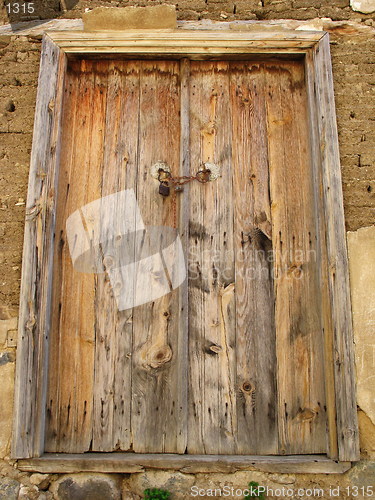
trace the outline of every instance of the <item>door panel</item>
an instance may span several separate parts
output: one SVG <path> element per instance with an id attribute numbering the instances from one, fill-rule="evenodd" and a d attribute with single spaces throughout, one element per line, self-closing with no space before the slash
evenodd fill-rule
<path id="1" fill-rule="evenodd" d="M 236 340 L 234 286 L 235 279 L 233 229 L 232 134 L 230 115 L 229 80 L 229 62 L 192 62 L 190 84 L 190 133 L 191 169 L 197 171 L 203 162 L 216 163 L 220 168 L 221 178 L 203 185 L 197 182 L 190 184 L 189 261 L 189 420 L 188 453 L 235 453 L 237 436 L 236 407 Z"/>
<path id="2" fill-rule="evenodd" d="M 119 311 L 113 297 L 112 286 L 106 273 L 95 274 L 95 309 L 96 313 L 95 334 L 95 357 L 94 376 L 92 450 L 111 451 L 118 448 L 128 449 L 132 443 L 130 422 L 131 418 L 131 407 L 129 403 L 131 396 L 131 365 L 128 353 L 132 351 L 132 330 L 131 315 Z M 108 85 L 104 129 L 105 141 L 101 155 L 103 173 L 100 185 L 101 191 L 100 196 L 107 196 L 125 189 L 135 189 L 137 182 L 138 138 L 134 130 L 138 130 L 139 116 L 139 89 L 140 69 L 137 63 L 120 64 L 122 63 L 101 63 L 101 70 L 108 75 Z M 109 222 L 102 213 L 101 234 L 113 228 L 118 233 L 114 214 L 108 214 L 112 218 Z M 100 242 L 110 240 L 111 235 L 101 235 Z M 132 115 L 132 120 L 127 119 Z"/>
<path id="3" fill-rule="evenodd" d="M 132 388 L 132 405 L 131 420 L 134 452 L 184 452 L 186 445 L 186 425 L 182 433 L 180 428 L 185 410 L 185 401 L 181 399 L 185 391 L 181 387 L 185 382 L 185 373 L 181 372 L 179 361 L 179 336 L 185 333 L 179 330 L 179 295 L 177 289 L 155 301 L 133 308 Z M 150 174 L 150 166 L 161 160 L 170 166 L 176 175 L 179 169 L 180 149 L 180 134 L 179 64 L 175 62 L 145 62 L 141 63 L 139 126 L 137 193 L 137 201 L 146 226 L 173 226 L 175 222 L 170 199 L 161 197 L 157 191 L 157 182 Z"/>
<path id="4" fill-rule="evenodd" d="M 289 64 L 281 67 L 269 66 L 266 76 L 266 91 L 268 126 L 270 185 L 272 204 L 272 219 L 275 289 L 275 313 L 277 348 L 278 380 L 279 444 L 281 453 L 323 453 L 326 449 L 326 412 L 323 367 L 323 347 L 320 285 L 318 272 L 320 259 L 317 229 L 319 218 L 315 205 L 308 138 L 307 98 L 302 64 Z"/>
<path id="5" fill-rule="evenodd" d="M 68 216 L 82 206 L 100 197 L 100 187 L 102 176 L 101 150 L 103 142 L 104 115 L 103 109 L 107 86 L 107 75 L 100 72 L 97 64 L 84 60 L 81 64 L 72 66 L 65 87 L 63 125 L 63 144 L 61 155 L 59 185 L 59 194 L 57 205 L 55 240 L 53 297 L 49 381 L 49 390 L 47 398 L 47 422 L 46 451 L 84 452 L 90 447 L 93 423 L 93 405 L 95 342 L 95 274 L 75 273 L 67 246 L 65 224 Z"/>
<path id="6" fill-rule="evenodd" d="M 189 98 L 180 89 L 181 70 L 179 61 L 71 61 L 65 83 L 62 145 L 55 243 L 53 299 L 46 438 L 46 452 L 133 451 L 141 453 L 258 454 L 322 453 L 326 451 L 326 424 L 319 280 L 317 220 L 310 165 L 303 63 L 298 61 L 257 62 L 213 61 L 190 61 Z M 220 166 L 220 178 L 206 184 L 191 182 L 180 194 L 161 197 L 150 167 L 161 160 L 170 166 L 173 175 L 180 175 L 180 144 L 186 144 L 186 135 L 180 139 L 180 117 L 189 105 L 191 175 L 206 162 Z M 163 287 L 162 273 L 139 256 L 161 255 L 162 269 L 180 258 L 175 248 L 163 253 L 164 231 L 155 229 L 149 238 L 149 228 L 178 226 L 180 210 L 189 213 L 189 234 L 180 235 L 189 242 L 184 254 L 188 273 L 187 294 L 169 284 L 169 293 L 142 303 L 142 298 L 152 287 Z M 83 271 L 73 264 L 67 242 L 79 241 L 79 231 L 84 233 L 89 250 Z M 130 189 L 137 203 L 129 206 L 120 196 L 108 211 L 106 199 Z M 118 273 L 112 252 L 115 247 L 126 253 L 132 272 L 124 265 Z M 67 219 L 77 213 L 77 234 L 67 235 Z M 87 215 L 95 204 L 102 211 L 99 222 Z M 119 307 L 119 293 L 132 300 L 133 306 Z M 134 236 L 123 234 L 124 219 L 134 230 Z M 188 314 L 188 328 L 182 327 L 181 315 Z"/>
<path id="7" fill-rule="evenodd" d="M 265 84 L 265 67 L 258 64 L 242 64 L 231 63 L 231 112 L 233 127 L 233 136 L 237 138 L 233 143 L 233 169 L 235 220 L 234 226 L 236 285 L 237 377 L 238 393 L 237 403 L 239 435 L 243 436 L 238 443 L 238 453 L 271 454 L 277 454 L 278 450 L 277 402 L 276 383 L 277 371 L 275 346 L 274 301 L 274 285 L 272 263 L 272 250 L 271 205 L 269 189 L 268 162 L 267 121 L 264 90 Z"/>
<path id="8" fill-rule="evenodd" d="M 65 120 L 56 235 L 55 256 L 55 280 L 53 304 L 53 333 L 51 341 L 46 450 L 68 452 L 127 450 L 141 451 L 184 452 L 186 445 L 186 426 L 181 426 L 183 407 L 181 396 L 186 380 L 178 361 L 179 331 L 179 295 L 177 290 L 159 299 L 130 310 L 118 311 L 108 273 L 82 273 L 73 269 L 65 234 L 67 217 L 90 202 L 126 189 L 134 189 L 145 226 L 173 226 L 174 218 L 168 201 L 157 195 L 157 182 L 150 175 L 150 166 L 160 160 L 179 168 L 179 65 L 175 62 L 100 62 L 88 64 L 84 62 L 70 65 L 66 85 Z M 116 234 L 116 217 L 121 218 L 129 208 L 120 206 L 115 213 L 102 215 L 100 227 L 88 228 L 88 237 L 94 239 L 93 230 L 101 232 L 100 242 L 110 226 Z M 141 238 L 137 250 L 147 256 L 149 240 Z M 133 281 L 124 283 L 129 290 L 135 290 Z"/>

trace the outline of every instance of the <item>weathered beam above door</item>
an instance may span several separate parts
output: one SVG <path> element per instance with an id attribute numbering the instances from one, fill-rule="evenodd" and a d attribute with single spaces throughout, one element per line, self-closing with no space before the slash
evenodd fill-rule
<path id="1" fill-rule="evenodd" d="M 122 32 L 108 32 L 56 31 L 48 32 L 48 36 L 67 54 L 99 54 L 108 53 L 115 54 L 150 55 L 182 57 L 197 57 L 202 58 L 215 56 L 257 54 L 303 54 L 310 49 L 324 36 L 323 32 L 312 31 L 248 32 L 239 32 L 231 30 L 214 32 L 208 31 L 157 30 L 153 31 L 130 30 Z"/>

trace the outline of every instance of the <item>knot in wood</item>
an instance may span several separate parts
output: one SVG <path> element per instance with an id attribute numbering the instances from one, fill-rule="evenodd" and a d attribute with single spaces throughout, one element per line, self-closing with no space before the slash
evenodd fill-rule
<path id="1" fill-rule="evenodd" d="M 293 277 L 294 278 L 299 279 L 302 275 L 302 264 L 294 264 L 290 266 L 288 270 L 288 275 Z"/>
<path id="2" fill-rule="evenodd" d="M 346 439 L 350 439 L 356 436 L 357 436 L 358 432 L 357 429 L 347 427 L 349 428 L 347 428 L 343 430 L 343 434 Z"/>
<path id="3" fill-rule="evenodd" d="M 26 215 L 26 220 L 30 221 L 36 219 L 42 210 L 42 204 L 39 202 L 38 201 L 35 205 L 29 208 L 26 208 L 26 212 L 25 217 Z"/>
<path id="4" fill-rule="evenodd" d="M 251 382 L 249 381 L 245 381 L 242 385 L 242 391 L 249 394 L 255 391 L 255 389 Z"/>
<path id="5" fill-rule="evenodd" d="M 222 347 L 221 346 L 216 344 L 212 344 L 209 348 L 209 350 L 216 354 L 220 353 L 222 351 Z"/>
<path id="6" fill-rule="evenodd" d="M 103 265 L 106 270 L 108 270 L 112 268 L 114 264 L 114 260 L 112 256 L 108 255 L 106 255 L 103 259 Z"/>
<path id="7" fill-rule="evenodd" d="M 159 346 L 151 350 L 149 360 L 149 366 L 152 368 L 158 368 L 164 364 L 170 361 L 172 357 L 172 351 L 169 345 L 162 345 L 164 346 Z"/>
<path id="8" fill-rule="evenodd" d="M 26 323 L 25 325 L 25 329 L 30 332 L 32 332 L 34 329 L 36 325 L 36 319 L 32 312 L 31 315 L 29 319 Z"/>
<path id="9" fill-rule="evenodd" d="M 302 408 L 304 409 L 299 409 L 297 415 L 297 419 L 303 421 L 309 421 L 313 419 L 316 415 L 316 412 L 313 410 L 309 408 Z"/>

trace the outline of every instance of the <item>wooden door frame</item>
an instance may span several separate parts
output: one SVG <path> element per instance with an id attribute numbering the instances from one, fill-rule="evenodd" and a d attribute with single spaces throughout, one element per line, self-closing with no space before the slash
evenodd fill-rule
<path id="1" fill-rule="evenodd" d="M 22 470 L 48 472 L 98 471 L 103 472 L 138 472 L 146 467 L 165 469 L 178 469 L 186 472 L 229 471 L 252 469 L 285 472 L 342 472 L 350 468 L 350 462 L 359 460 L 359 445 L 355 390 L 354 353 L 341 176 L 329 40 L 326 32 L 306 31 L 228 31 L 177 30 L 132 30 L 120 32 L 102 32 L 64 31 L 48 32 L 43 38 L 26 213 L 20 305 L 12 456 L 20 460 L 18 465 Z M 108 453 L 104 454 L 86 453 L 81 455 L 44 454 L 44 440 L 48 367 L 49 322 L 51 306 L 53 243 L 61 134 L 61 123 L 64 80 L 68 59 L 81 57 L 166 58 L 215 59 L 224 58 L 236 59 L 282 57 L 304 59 L 307 89 L 312 166 L 317 203 L 324 208 L 318 213 L 322 223 L 321 242 L 325 245 L 327 258 L 322 258 L 320 269 L 323 286 L 323 317 L 325 337 L 325 372 L 329 430 L 326 456 L 202 456 L 155 454 L 151 455 Z"/>

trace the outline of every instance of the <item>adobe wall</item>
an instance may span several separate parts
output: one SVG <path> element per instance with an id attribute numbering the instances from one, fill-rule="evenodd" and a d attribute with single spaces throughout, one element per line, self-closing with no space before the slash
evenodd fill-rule
<path id="1" fill-rule="evenodd" d="M 359 393 L 358 398 L 362 461 L 344 475 L 289 475 L 252 472 L 206 475 L 147 471 L 129 476 L 75 475 L 71 481 L 68 477 L 32 475 L 20 472 L 9 458 L 12 414 L 16 335 L 26 195 L 41 41 L 40 35 L 0 36 L 0 382 L 0 499 L 33 498 L 45 499 L 120 498 L 121 490 L 125 499 L 140 498 L 145 487 L 161 486 L 175 493 L 173 498 L 189 498 L 189 488 L 194 485 L 207 489 L 227 485 L 245 489 L 249 480 L 276 488 L 286 486 L 293 489 L 313 487 L 325 488 L 327 499 L 330 486 L 375 486 L 375 412 L 372 379 L 375 361 L 375 350 L 373 338 L 374 310 L 374 268 L 375 228 L 363 229 L 375 224 L 374 125 L 374 83 L 375 25 L 374 14 L 355 11 L 349 6 L 349 0 L 287 0 L 235 0 L 231 2 L 220 0 L 180 0 L 177 7 L 178 19 L 185 20 L 209 19 L 226 22 L 233 20 L 273 20 L 277 19 L 314 20 L 313 25 L 330 31 L 342 171 L 346 226 L 349 233 L 349 244 Z M 99 6 L 150 5 L 150 1 L 135 1 L 67 0 L 41 0 L 41 18 L 79 18 L 86 9 Z M 363 0 L 363 10 L 369 10 L 375 0 Z M 339 498 L 356 498 L 342 489 Z M 0 10 L 0 24 L 7 22 L 5 12 Z M 90 491 L 100 496 L 81 496 Z M 74 7 L 64 12 L 64 5 Z M 305 495 L 297 498 L 312 498 Z"/>
<path id="2" fill-rule="evenodd" d="M 205 19 L 220 20 L 224 18 L 230 20 L 237 20 L 252 19 L 257 20 L 290 19 L 305 20 L 317 17 L 335 20 L 357 20 L 364 21 L 373 19 L 373 0 L 352 0 L 351 5 L 358 4 L 362 6 L 361 12 L 350 7 L 350 0 L 225 0 L 181 0 L 177 2 L 156 0 L 49 0 L 38 0 L 38 16 L 42 19 L 49 19 L 61 17 L 68 18 L 80 18 L 85 9 L 91 9 L 101 6 L 121 7 L 130 6 L 143 6 L 160 4 L 164 3 L 176 5 L 178 20 L 196 20 Z M 0 7 L 0 23 L 5 24 L 9 21 L 5 7 Z"/>

